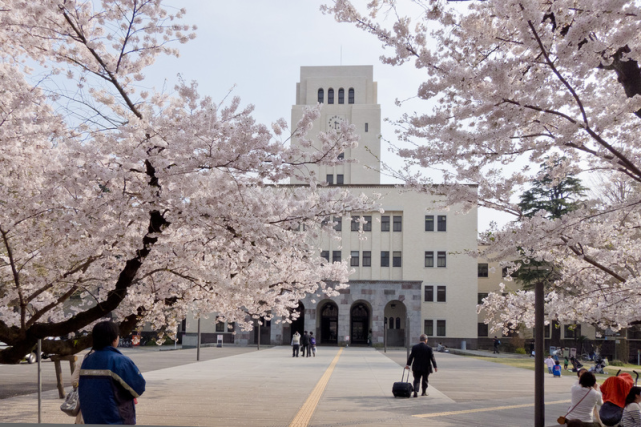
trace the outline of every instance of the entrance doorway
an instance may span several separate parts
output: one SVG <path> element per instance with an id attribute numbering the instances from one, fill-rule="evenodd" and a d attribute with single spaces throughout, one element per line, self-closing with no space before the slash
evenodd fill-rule
<path id="1" fill-rule="evenodd" d="M 321 309 L 321 313 L 320 344 L 337 344 L 338 340 L 338 306 L 333 302 L 326 302 Z"/>
<path id="2" fill-rule="evenodd" d="M 367 338 L 369 330 L 369 315 L 370 315 L 368 307 L 363 303 L 357 303 L 352 306 L 350 315 L 351 321 L 351 332 L 350 339 L 352 344 L 367 344 Z"/>
<path id="3" fill-rule="evenodd" d="M 288 345 L 291 343 L 291 340 L 294 333 L 297 332 L 302 336 L 304 334 L 305 326 L 305 308 L 303 303 L 299 302 L 299 306 L 291 311 L 299 313 L 299 317 L 290 324 L 290 334 L 288 339 L 285 344 Z"/>

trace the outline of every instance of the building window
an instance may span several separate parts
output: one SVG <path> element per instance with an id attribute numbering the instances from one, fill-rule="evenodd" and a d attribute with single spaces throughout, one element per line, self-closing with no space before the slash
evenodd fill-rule
<path id="1" fill-rule="evenodd" d="M 371 265 L 371 251 L 363 251 L 363 255 L 362 266 L 365 267 L 370 267 Z"/>
<path id="2" fill-rule="evenodd" d="M 345 153 L 340 153 L 337 158 L 339 160 L 344 160 L 345 155 L 343 154 Z"/>
<path id="3" fill-rule="evenodd" d="M 389 251 L 381 251 L 381 267 L 389 267 Z"/>
<path id="4" fill-rule="evenodd" d="M 446 302 L 446 287 L 444 286 L 437 286 L 437 302 Z"/>
<path id="5" fill-rule="evenodd" d="M 489 277 L 489 267 L 487 263 L 479 263 L 478 266 L 478 277 L 485 277 L 485 278 Z"/>
<path id="6" fill-rule="evenodd" d="M 546 325 L 544 325 L 544 338 L 550 338 L 550 324 Z M 536 336 L 536 328 L 533 328 L 533 336 Z"/>
<path id="7" fill-rule="evenodd" d="M 324 103 L 324 91 L 321 87 L 318 91 L 318 103 Z"/>
<path id="8" fill-rule="evenodd" d="M 434 336 L 434 324 L 433 320 L 424 320 L 424 334 L 428 336 Z"/>
<path id="9" fill-rule="evenodd" d="M 365 123 L 365 132 L 368 132 L 368 123 Z"/>
<path id="10" fill-rule="evenodd" d="M 437 254 L 437 267 L 446 267 L 446 252 L 442 251 L 439 251 Z"/>
<path id="11" fill-rule="evenodd" d="M 338 93 L 338 104 L 344 104 L 344 90 L 343 88 L 339 88 Z"/>
<path id="12" fill-rule="evenodd" d="M 321 258 L 323 258 L 327 261 L 329 262 L 329 251 L 321 251 Z"/>
<path id="13" fill-rule="evenodd" d="M 393 267 L 401 267 L 402 265 L 402 252 L 400 251 L 394 251 L 393 254 Z"/>
<path id="14" fill-rule="evenodd" d="M 354 104 L 355 94 L 354 89 L 352 88 L 350 88 L 348 92 L 348 103 L 350 104 Z"/>
<path id="15" fill-rule="evenodd" d="M 394 232 L 398 232 L 402 231 L 402 216 L 393 216 L 393 230 Z"/>
<path id="16" fill-rule="evenodd" d="M 508 267 L 503 267 L 502 270 L 502 276 L 503 278 L 507 277 L 509 273 L 508 271 Z"/>
<path id="17" fill-rule="evenodd" d="M 231 322 L 227 324 L 227 331 L 229 332 L 233 332 L 235 328 L 235 322 Z"/>
<path id="18" fill-rule="evenodd" d="M 401 329 L 401 321 L 400 317 L 397 317 L 396 320 L 396 329 Z"/>
<path id="19" fill-rule="evenodd" d="M 446 216 L 440 216 L 439 214 L 438 219 L 438 230 L 439 232 L 444 231 L 442 232 L 446 231 Z"/>
<path id="20" fill-rule="evenodd" d="M 446 321 L 444 320 L 437 320 L 437 336 L 442 337 L 446 336 Z"/>
<path id="21" fill-rule="evenodd" d="M 426 285 L 425 287 L 424 294 L 424 298 L 425 302 L 433 302 L 434 300 L 434 287 L 431 285 Z"/>
<path id="22" fill-rule="evenodd" d="M 336 179 L 337 177 L 336 184 L 339 185 L 343 185 L 344 183 L 344 175 L 342 174 L 337 174 Z"/>
<path id="23" fill-rule="evenodd" d="M 478 293 L 478 298 L 477 303 L 480 304 L 478 305 L 483 304 L 483 299 L 487 297 L 488 297 L 488 293 Z"/>
<path id="24" fill-rule="evenodd" d="M 328 88 L 328 104 L 334 104 L 334 91 L 331 87 L 329 90 Z"/>
<path id="25" fill-rule="evenodd" d="M 381 219 L 381 231 L 384 232 L 389 232 L 390 230 L 390 217 L 388 216 L 382 216 Z"/>
<path id="26" fill-rule="evenodd" d="M 434 231 L 434 216 L 432 215 L 426 215 L 425 218 L 425 231 Z"/>
<path id="27" fill-rule="evenodd" d="M 331 185 L 335 184 L 334 183 L 333 175 L 332 174 L 328 174 L 327 176 L 326 174 L 326 182 Z"/>
<path id="28" fill-rule="evenodd" d="M 224 322 L 217 322 L 215 327 L 215 331 L 218 332 L 224 332 Z"/>
<path id="29" fill-rule="evenodd" d="M 363 230 L 366 231 L 372 231 L 372 217 L 370 216 L 365 216 L 363 217 L 366 222 L 367 223 L 363 224 Z"/>
<path id="30" fill-rule="evenodd" d="M 351 251 L 350 266 L 356 267 L 359 266 L 359 251 Z"/>
<path id="31" fill-rule="evenodd" d="M 394 329 L 394 317 L 390 317 L 389 320 L 388 329 Z"/>
<path id="32" fill-rule="evenodd" d="M 342 231 L 342 217 L 333 217 L 333 222 L 335 222 L 334 229 L 336 231 Z"/>
<path id="33" fill-rule="evenodd" d="M 576 339 L 580 337 L 581 335 L 581 325 L 564 325 L 564 338 L 567 339 Z"/>
<path id="34" fill-rule="evenodd" d="M 483 323 L 478 323 L 478 332 L 477 330 L 478 337 L 488 337 L 489 335 L 489 329 L 487 324 Z"/>
<path id="35" fill-rule="evenodd" d="M 353 216 L 351 222 L 351 231 L 359 231 L 359 229 L 360 223 L 358 222 L 360 218 L 360 216 Z"/>
<path id="36" fill-rule="evenodd" d="M 332 262 L 341 262 L 341 251 L 332 251 Z"/>
<path id="37" fill-rule="evenodd" d="M 434 267 L 434 252 L 432 251 L 426 251 L 425 254 L 425 267 Z"/>

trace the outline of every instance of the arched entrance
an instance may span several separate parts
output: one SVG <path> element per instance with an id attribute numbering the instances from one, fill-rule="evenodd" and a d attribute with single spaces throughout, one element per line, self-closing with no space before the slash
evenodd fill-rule
<path id="1" fill-rule="evenodd" d="M 302 336 L 304 332 L 305 328 L 305 308 L 302 302 L 299 302 L 299 306 L 291 311 L 295 312 L 299 312 L 299 317 L 293 321 L 290 325 L 290 330 L 289 337 L 285 344 L 290 345 L 293 334 L 297 331 Z"/>
<path id="2" fill-rule="evenodd" d="M 405 346 L 405 336 L 406 328 L 407 312 L 405 304 L 398 300 L 394 300 L 387 303 L 384 310 L 385 324 L 386 322 L 387 344 L 389 346 Z"/>
<path id="3" fill-rule="evenodd" d="M 350 319 L 351 323 L 350 328 L 350 342 L 353 344 L 367 344 L 367 340 L 370 324 L 370 311 L 368 306 L 363 302 L 356 302 L 352 307 L 350 313 Z"/>
<path id="4" fill-rule="evenodd" d="M 337 344 L 338 340 L 338 306 L 332 301 L 328 301 L 321 306 L 320 313 L 320 344 Z"/>

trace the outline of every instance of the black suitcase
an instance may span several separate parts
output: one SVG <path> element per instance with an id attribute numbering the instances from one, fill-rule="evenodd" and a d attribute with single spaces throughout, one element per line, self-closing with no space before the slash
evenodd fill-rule
<path id="1" fill-rule="evenodd" d="M 401 382 L 394 382 L 392 390 L 394 397 L 403 397 L 410 398 L 413 391 L 413 385 L 409 381 L 409 370 L 407 370 L 408 374 L 407 379 L 407 383 L 404 379 L 404 373 L 407 369 L 403 369 L 402 380 Z"/>

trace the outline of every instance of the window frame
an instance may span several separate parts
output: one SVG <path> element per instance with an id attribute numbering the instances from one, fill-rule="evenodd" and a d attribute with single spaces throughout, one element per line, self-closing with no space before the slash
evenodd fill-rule
<path id="1" fill-rule="evenodd" d="M 364 132 L 368 133 L 368 127 L 369 129 L 368 124 L 366 121 L 365 126 Z"/>
<path id="2" fill-rule="evenodd" d="M 333 221 L 331 222 L 336 222 L 336 224 L 334 226 L 334 230 L 337 231 L 342 231 L 342 216 L 338 217 L 332 217 Z"/>
<path id="3" fill-rule="evenodd" d="M 355 102 L 355 92 L 354 88 L 349 88 L 348 93 L 348 104 L 354 104 Z"/>
<path id="4" fill-rule="evenodd" d="M 317 97 L 318 103 L 324 103 L 324 90 L 323 88 L 319 88 L 317 93 Z"/>
<path id="5" fill-rule="evenodd" d="M 447 216 L 445 215 L 437 215 L 437 231 L 440 232 L 446 232 L 447 230 Z"/>
<path id="6" fill-rule="evenodd" d="M 393 232 L 402 232 L 402 220 L 403 216 L 401 215 L 394 215 L 392 218 L 392 226 Z M 397 222 L 397 218 L 399 219 Z M 398 223 L 398 228 L 397 226 Z"/>
<path id="7" fill-rule="evenodd" d="M 424 260 L 424 267 L 427 268 L 433 268 L 435 267 L 434 262 L 434 251 L 425 251 Z M 430 261 L 431 265 L 428 265 L 428 260 Z M 428 258 L 428 254 L 432 256 L 430 256 Z"/>
<path id="8" fill-rule="evenodd" d="M 334 175 L 332 174 L 327 174 L 326 177 L 326 183 L 330 185 L 334 185 Z"/>
<path id="9" fill-rule="evenodd" d="M 390 267 L 389 263 L 390 259 L 389 255 L 389 251 L 381 251 L 381 267 Z"/>
<path id="10" fill-rule="evenodd" d="M 482 322 L 478 322 L 477 325 L 477 336 L 480 337 L 489 337 L 489 325 Z"/>
<path id="11" fill-rule="evenodd" d="M 444 285 L 437 285 L 436 288 L 436 302 L 440 302 L 443 303 L 447 302 L 446 293 L 446 286 Z"/>
<path id="12" fill-rule="evenodd" d="M 342 260 L 342 251 L 332 251 L 332 263 L 337 262 L 341 262 Z M 337 257 L 338 254 L 338 259 L 336 259 Z"/>
<path id="13" fill-rule="evenodd" d="M 434 215 L 425 215 L 425 231 L 428 232 L 433 232 L 434 230 L 434 225 L 435 221 L 434 219 Z"/>
<path id="14" fill-rule="evenodd" d="M 358 232 L 360 227 L 360 223 L 358 222 L 360 218 L 360 216 L 352 216 L 350 230 L 354 232 L 354 231 Z"/>
<path id="15" fill-rule="evenodd" d="M 358 251 L 350 251 L 350 266 L 353 267 L 359 267 L 360 256 L 360 252 Z M 356 254 L 356 257 L 353 256 Z"/>
<path id="16" fill-rule="evenodd" d="M 402 267 L 402 251 L 392 251 L 392 266 L 395 267 Z"/>
<path id="17" fill-rule="evenodd" d="M 424 302 L 434 302 L 434 285 L 425 285 L 424 290 Z"/>
<path id="18" fill-rule="evenodd" d="M 363 251 L 363 255 L 362 264 L 363 267 L 371 267 L 371 251 Z"/>
<path id="19" fill-rule="evenodd" d="M 389 232 L 390 230 L 390 216 L 388 215 L 383 215 L 385 216 L 381 216 L 381 232 Z"/>
<path id="20" fill-rule="evenodd" d="M 487 298 L 489 295 L 489 293 L 485 293 L 481 292 L 477 294 L 477 304 L 479 305 L 483 304 L 482 299 Z"/>
<path id="21" fill-rule="evenodd" d="M 488 278 L 489 276 L 489 264 L 487 263 L 478 263 L 477 266 L 477 270 L 478 278 Z"/>
<path id="22" fill-rule="evenodd" d="M 344 185 L 344 175 L 342 174 L 337 174 L 336 177 L 336 185 Z"/>
<path id="23" fill-rule="evenodd" d="M 338 93 L 338 104 L 344 104 L 344 100 L 345 96 L 344 92 L 344 88 L 339 88 Z"/>
<path id="24" fill-rule="evenodd" d="M 372 216 L 363 216 L 363 217 L 366 222 L 367 223 L 363 224 L 363 231 L 371 232 L 372 230 Z"/>
<path id="25" fill-rule="evenodd" d="M 328 91 L 328 95 L 327 104 L 334 104 L 334 90 L 333 88 L 329 88 Z"/>
<path id="26" fill-rule="evenodd" d="M 215 325 L 215 332 L 225 332 L 225 322 L 217 321 Z"/>
<path id="27" fill-rule="evenodd" d="M 447 255 L 446 251 L 437 251 L 437 268 L 446 268 L 447 266 Z M 441 264 L 441 260 L 443 260 L 443 265 L 439 265 Z M 443 255 L 442 257 L 440 256 Z"/>
<path id="28" fill-rule="evenodd" d="M 433 337 L 434 335 L 434 320 L 432 319 L 424 319 L 424 334 L 428 336 L 429 337 Z"/>
<path id="29" fill-rule="evenodd" d="M 436 336 L 439 337 L 445 337 L 447 336 L 446 325 L 446 320 L 444 319 L 437 319 L 436 324 Z M 441 327 L 443 328 L 443 332 L 442 334 L 440 333 Z"/>
<path id="30" fill-rule="evenodd" d="M 321 252 L 320 256 L 328 262 L 329 262 L 329 250 L 325 251 L 321 251 Z"/>

